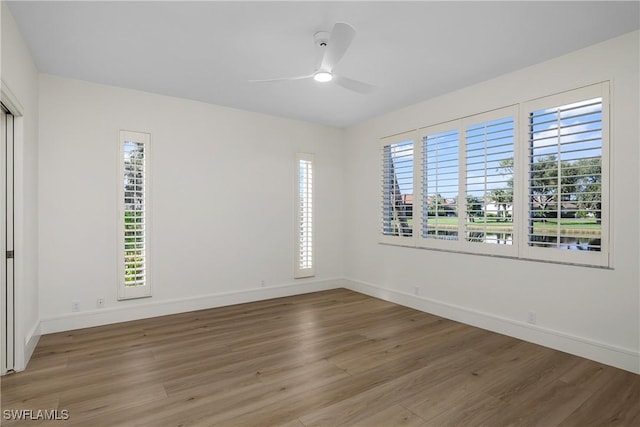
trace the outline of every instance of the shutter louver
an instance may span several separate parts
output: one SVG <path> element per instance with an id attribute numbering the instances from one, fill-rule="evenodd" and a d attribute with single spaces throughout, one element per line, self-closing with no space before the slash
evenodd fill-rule
<path id="1" fill-rule="evenodd" d="M 602 226 L 602 157 L 603 151 L 602 98 L 595 98 L 553 108 L 534 111 L 529 114 L 529 155 L 528 207 L 529 213 L 528 246 L 571 250 L 600 251 Z"/>
<path id="2" fill-rule="evenodd" d="M 120 147 L 119 200 L 118 273 L 119 278 L 118 299 L 125 299 L 147 297 L 151 295 L 151 290 L 149 276 L 149 184 L 148 180 L 149 170 L 150 134 L 128 131 L 120 131 Z"/>
<path id="3" fill-rule="evenodd" d="M 383 236 L 411 237 L 413 233 L 413 203 L 414 147 L 412 141 L 403 141 L 382 146 L 382 179 L 382 228 L 381 232 Z"/>
<path id="4" fill-rule="evenodd" d="M 467 241 L 474 242 L 512 244 L 513 240 L 513 195 L 514 187 L 513 183 L 514 161 L 514 117 L 508 117 L 469 126 L 465 129 L 466 159 L 466 217 L 465 228 Z"/>
<path id="5" fill-rule="evenodd" d="M 296 231 L 296 259 L 295 278 L 310 277 L 314 275 L 313 225 L 313 200 L 314 164 L 313 155 L 309 154 L 298 154 L 297 159 L 297 185 L 296 202 L 297 206 L 296 211 L 297 220 Z"/>
<path id="6" fill-rule="evenodd" d="M 146 204 L 145 183 L 145 148 L 143 143 L 124 141 L 124 148 L 124 278 L 124 286 L 139 286 L 145 284 L 146 262 L 146 247 L 145 234 L 146 230 L 145 215 Z"/>
<path id="7" fill-rule="evenodd" d="M 458 240 L 458 205 L 457 201 L 459 188 L 459 130 L 449 130 L 425 136 L 422 140 L 422 171 L 423 183 L 422 206 L 422 237 L 427 239 Z"/>

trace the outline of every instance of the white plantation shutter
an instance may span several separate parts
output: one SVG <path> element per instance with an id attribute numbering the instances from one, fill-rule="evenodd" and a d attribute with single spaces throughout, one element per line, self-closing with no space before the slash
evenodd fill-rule
<path id="1" fill-rule="evenodd" d="M 381 147 L 382 180 L 381 185 L 382 202 L 381 209 L 381 223 L 380 238 L 382 242 L 386 241 L 395 243 L 408 242 L 413 242 L 414 230 L 414 159 L 414 142 L 410 135 L 405 134 L 394 137 L 383 139 Z"/>
<path id="2" fill-rule="evenodd" d="M 296 235 L 295 278 L 312 277 L 315 273 L 314 259 L 313 230 L 313 194 L 314 172 L 314 158 L 313 154 L 300 153 L 296 157 L 297 186 L 295 195 L 296 199 Z"/>
<path id="3" fill-rule="evenodd" d="M 603 267 L 610 267 L 609 120 L 609 81 L 429 126 L 419 130 L 381 139 L 382 215 L 379 242 L 433 249 Z"/>
<path id="4" fill-rule="evenodd" d="M 507 107 L 501 109 L 431 126 L 421 129 L 420 165 L 421 193 L 421 224 L 418 246 L 430 248 L 496 255 L 517 256 L 517 247 L 513 246 L 514 224 L 514 196 L 517 192 L 514 172 L 516 107 Z"/>
<path id="5" fill-rule="evenodd" d="M 426 135 L 422 137 L 422 233 L 421 237 L 425 239 L 458 240 L 458 223 L 459 165 L 459 129 L 448 129 L 440 131 L 436 128 L 427 128 Z"/>
<path id="6" fill-rule="evenodd" d="M 464 120 L 465 126 L 465 173 L 464 177 L 466 198 L 465 227 L 465 238 L 467 242 L 497 245 L 514 245 L 514 204 L 514 193 L 516 189 L 514 185 L 515 127 L 516 108 L 506 108 Z M 505 251 L 514 252 L 515 248 L 484 247 L 479 250 L 492 252 Z"/>
<path id="7" fill-rule="evenodd" d="M 603 84 L 588 87 L 545 98 L 531 103 L 526 110 L 528 123 L 527 184 L 527 252 L 532 256 L 554 260 L 561 259 L 569 262 L 607 265 L 608 229 L 608 135 L 607 86 Z"/>
<path id="8" fill-rule="evenodd" d="M 149 166 L 150 135 L 145 133 L 125 131 L 121 131 L 120 135 L 119 216 L 119 237 L 118 242 L 119 258 L 119 278 L 118 295 L 119 299 L 136 298 L 150 296 L 151 292 L 148 272 L 149 260 L 149 241 L 148 188 Z"/>

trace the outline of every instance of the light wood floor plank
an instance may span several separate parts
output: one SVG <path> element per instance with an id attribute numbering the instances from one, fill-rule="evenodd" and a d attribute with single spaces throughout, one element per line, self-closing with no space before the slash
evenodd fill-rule
<path id="1" fill-rule="evenodd" d="M 365 427 L 377 426 L 394 427 L 426 427 L 428 424 L 421 418 L 407 409 L 400 405 L 393 405 L 368 417 L 351 424 L 350 422 L 344 426 Z"/>

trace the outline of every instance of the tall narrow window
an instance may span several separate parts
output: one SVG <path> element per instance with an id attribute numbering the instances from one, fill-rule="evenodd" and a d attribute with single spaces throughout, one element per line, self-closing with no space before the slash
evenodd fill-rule
<path id="1" fill-rule="evenodd" d="M 146 133 L 121 131 L 120 135 L 119 218 L 119 284 L 118 299 L 125 299 L 146 297 L 151 295 L 149 275 L 149 209 L 148 196 L 150 135 Z"/>
<path id="2" fill-rule="evenodd" d="M 383 140 L 382 151 L 382 213 L 381 232 L 382 240 L 400 242 L 414 236 L 414 153 L 414 141 L 406 138 L 407 134 L 390 140 Z"/>
<path id="3" fill-rule="evenodd" d="M 465 237 L 468 242 L 512 245 L 514 232 L 514 140 L 515 132 L 513 116 L 477 122 L 468 120 L 471 124 L 465 126 L 465 152 L 466 168 L 465 172 L 466 206 Z"/>
<path id="4" fill-rule="evenodd" d="M 607 262 L 607 215 L 608 207 L 606 186 L 607 172 L 607 146 L 605 89 L 604 85 L 596 85 L 538 100 L 527 108 L 528 120 L 528 180 L 527 184 L 528 202 L 527 244 L 529 251 L 539 256 L 578 262 L 597 263 L 605 266 Z"/>
<path id="5" fill-rule="evenodd" d="M 313 154 L 298 154 L 296 159 L 297 169 L 296 216 L 296 237 L 295 278 L 301 278 L 314 276 L 315 272 L 314 258 L 313 229 L 313 199 L 314 167 L 314 158 Z"/>
<path id="6" fill-rule="evenodd" d="M 427 239 L 458 240 L 458 227 L 459 207 L 458 203 L 459 189 L 459 130 L 429 131 L 422 139 L 422 180 L 422 237 Z"/>

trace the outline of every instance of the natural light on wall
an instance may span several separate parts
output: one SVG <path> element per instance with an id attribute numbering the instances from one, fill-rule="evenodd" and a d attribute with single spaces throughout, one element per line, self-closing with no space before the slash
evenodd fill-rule
<path id="1" fill-rule="evenodd" d="M 149 227 L 148 190 L 150 139 L 150 135 L 146 133 L 121 131 L 120 136 L 119 212 L 118 217 L 119 224 L 118 259 L 119 272 L 118 299 L 127 299 L 151 296 L 151 288 L 149 278 L 149 238 L 148 233 Z"/>
<path id="2" fill-rule="evenodd" d="M 296 206 L 295 249 L 295 267 L 294 278 L 300 278 L 315 276 L 314 250 L 313 237 L 313 194 L 314 172 L 314 154 L 300 153 L 296 157 L 296 166 L 297 182 L 295 194 Z"/>

